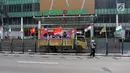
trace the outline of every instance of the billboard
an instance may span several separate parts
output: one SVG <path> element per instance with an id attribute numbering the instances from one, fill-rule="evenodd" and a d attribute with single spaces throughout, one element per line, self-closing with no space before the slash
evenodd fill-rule
<path id="1" fill-rule="evenodd" d="M 95 10 L 94 12 L 95 8 L 95 0 L 40 0 L 40 11 L 44 13 L 42 14 L 94 14 Z"/>

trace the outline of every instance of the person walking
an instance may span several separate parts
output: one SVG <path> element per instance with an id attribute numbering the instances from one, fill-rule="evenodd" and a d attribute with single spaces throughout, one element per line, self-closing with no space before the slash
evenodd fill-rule
<path id="1" fill-rule="evenodd" d="M 96 45 L 95 40 L 91 40 L 91 51 L 90 58 L 91 56 L 95 57 L 95 53 Z"/>

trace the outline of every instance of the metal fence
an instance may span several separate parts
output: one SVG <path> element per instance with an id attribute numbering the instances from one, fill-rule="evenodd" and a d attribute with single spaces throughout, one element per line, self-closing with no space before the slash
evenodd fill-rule
<path id="1" fill-rule="evenodd" d="M 11 39 L 13 40 L 8 39 L 4 40 L 6 39 L 2 40 L 1 45 L 2 51 L 6 51 L 17 52 L 24 52 L 22 53 L 26 52 L 30 51 L 29 50 L 33 52 L 34 52 L 38 51 L 36 50 L 37 46 L 37 42 L 31 39 L 27 39 L 22 42 L 22 40 L 20 39 Z"/>
<path id="2" fill-rule="evenodd" d="M 84 50 L 79 48 L 79 47 L 72 49 L 66 50 L 65 47 L 62 46 L 58 47 L 49 47 L 51 46 L 47 47 L 49 46 L 38 48 L 37 41 L 38 40 L 30 39 L 25 39 L 22 43 L 22 40 L 20 39 L 11 39 L 13 40 L 8 39 L 4 39 L 3 41 L 2 39 L 1 46 L 2 51 L 18 52 L 24 53 L 25 52 L 35 52 L 33 53 L 37 52 L 52 53 L 58 53 L 59 50 L 59 53 L 65 52 L 67 53 L 71 52 L 71 53 L 73 52 L 74 53 L 78 52 L 77 53 L 81 52 L 79 53 L 89 53 L 91 50 L 90 43 L 89 45 L 90 41 L 88 39 L 87 44 L 88 42 L 87 46 L 88 48 Z M 122 51 L 122 46 L 121 42 L 118 41 L 120 40 L 116 40 L 113 38 L 109 38 L 108 41 L 108 53 L 121 53 Z M 105 40 L 104 38 L 101 38 L 96 40 L 97 45 L 96 52 L 99 53 L 104 53 L 104 54 L 106 53 Z M 123 48 L 124 53 L 128 53 L 130 50 L 129 46 L 130 44 L 129 42 L 124 42 L 124 50 Z M 57 50 L 54 50 L 54 48 L 58 48 L 58 52 Z"/>

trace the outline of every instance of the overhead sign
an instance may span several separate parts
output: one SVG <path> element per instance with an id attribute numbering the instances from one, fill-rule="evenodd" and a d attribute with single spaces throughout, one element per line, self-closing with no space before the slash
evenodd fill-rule
<path id="1" fill-rule="evenodd" d="M 68 15 L 75 14 L 87 14 L 88 12 L 88 10 L 86 9 L 82 10 L 62 10 L 64 11 L 60 10 L 44 10 L 43 13 L 45 15 L 53 14 L 51 15 L 56 14 L 61 14 L 59 15 L 66 14 L 70 14 Z"/>
<path id="2" fill-rule="evenodd" d="M 64 14 L 88 14 L 86 13 L 90 14 L 94 14 L 95 13 L 94 9 L 95 11 L 95 0 L 40 0 L 40 11 L 44 13 L 42 14 L 46 14 L 44 15 L 49 14 L 61 14 L 59 15 Z"/>
<path id="3" fill-rule="evenodd" d="M 122 12 L 125 11 L 125 3 L 117 3 L 117 10 L 118 12 Z"/>

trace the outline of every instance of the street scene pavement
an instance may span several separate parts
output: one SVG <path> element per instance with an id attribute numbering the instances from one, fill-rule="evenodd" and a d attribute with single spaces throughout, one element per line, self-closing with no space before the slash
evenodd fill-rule
<path id="1" fill-rule="evenodd" d="M 60 55 L 34 55 L 36 56 L 30 55 L 25 55 L 14 54 L 10 55 L 6 54 L 0 54 L 0 73 L 130 73 L 130 65 L 129 60 L 130 62 L 130 57 L 125 57 L 107 56 L 97 56 L 93 58 L 92 58 L 88 56 L 73 56 L 58 54 Z"/>

